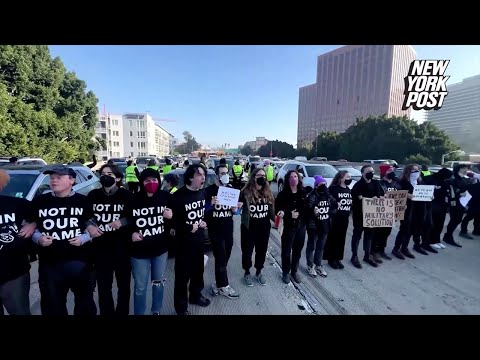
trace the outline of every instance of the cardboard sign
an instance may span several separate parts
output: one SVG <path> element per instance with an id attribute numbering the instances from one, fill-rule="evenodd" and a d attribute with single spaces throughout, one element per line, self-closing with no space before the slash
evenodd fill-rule
<path id="1" fill-rule="evenodd" d="M 414 188 L 412 201 L 421 201 L 430 202 L 433 200 L 434 194 L 434 190 L 435 186 L 431 185 L 416 185 Z"/>
<path id="2" fill-rule="evenodd" d="M 364 198 L 362 199 L 363 221 L 363 227 L 369 228 L 386 227 L 393 227 L 395 219 L 395 199 Z"/>
<path id="3" fill-rule="evenodd" d="M 408 190 L 401 190 L 397 191 L 393 191 L 387 192 L 386 191 L 385 198 L 395 200 L 395 220 L 404 220 L 404 216 L 407 205 L 407 200 Z"/>
<path id="4" fill-rule="evenodd" d="M 232 207 L 237 207 L 240 193 L 240 190 L 223 186 L 220 186 L 218 191 L 217 198 L 220 205 L 224 205 Z"/>

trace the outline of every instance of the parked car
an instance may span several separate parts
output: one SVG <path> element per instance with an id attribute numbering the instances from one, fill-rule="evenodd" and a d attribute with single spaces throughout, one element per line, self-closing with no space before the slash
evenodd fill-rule
<path id="1" fill-rule="evenodd" d="M 13 197 L 23 198 L 30 200 L 42 194 L 50 191 L 49 179 L 50 175 L 43 174 L 44 171 L 49 169 L 51 165 L 44 166 L 34 165 L 10 165 L 1 167 L 10 175 L 10 182 L 0 193 L 0 194 Z M 69 166 L 76 172 L 77 176 L 73 190 L 81 194 L 86 195 L 92 190 L 101 187 L 98 177 L 88 167 L 80 166 Z"/>
<path id="2" fill-rule="evenodd" d="M 360 171 L 354 167 L 350 165 L 344 165 L 334 164 L 336 165 L 332 165 L 339 171 L 343 171 L 344 170 L 349 172 L 353 180 L 358 181 L 360 180 L 362 176 Z"/>

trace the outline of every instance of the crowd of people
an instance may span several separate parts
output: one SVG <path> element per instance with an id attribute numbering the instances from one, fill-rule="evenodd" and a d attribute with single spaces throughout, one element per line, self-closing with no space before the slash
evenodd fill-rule
<path id="1" fill-rule="evenodd" d="M 168 252 L 175 254 L 174 305 L 177 315 L 190 315 L 189 304 L 206 307 L 212 302 L 204 296 L 204 248 L 206 231 L 211 239 L 215 264 L 215 281 L 209 289 L 211 294 L 236 299 L 240 296 L 229 283 L 227 268 L 233 246 L 234 214 L 241 214 L 240 228 L 243 276 L 244 286 L 268 285 L 263 272 L 273 220 L 277 216 L 282 219 L 281 240 L 282 280 L 286 283 L 303 281 L 298 271 L 305 240 L 307 273 L 313 277 L 327 277 L 324 261 L 333 269 L 342 269 L 347 229 L 351 217 L 353 224 L 350 261 L 355 268 L 363 268 L 358 256 L 358 248 L 363 235 L 364 262 L 375 268 L 392 257 L 385 251 L 392 228 L 368 228 L 363 226 L 362 198 L 383 198 L 388 191 L 408 190 L 407 207 L 391 253 L 397 259 L 416 258 L 409 249 L 409 240 L 413 238 L 413 250 L 422 255 L 438 252 L 446 244 L 462 247 L 452 234 L 461 223 L 460 236 L 468 238 L 480 234 L 480 175 L 468 171 L 466 166 L 458 165 L 451 171 L 443 168 L 436 174 L 421 173 L 418 165 L 406 165 L 400 179 L 396 178 L 394 168 L 387 165 L 381 167 L 381 180 L 374 180 L 374 169 L 368 165 L 361 168 L 362 178 L 350 189 L 352 178 L 348 171 L 339 171 L 329 186 L 322 176 L 315 176 L 315 187 L 308 194 L 304 189 L 300 174 L 295 170 L 288 171 L 284 180 L 286 185 L 275 199 L 271 190 L 269 169 L 258 167 L 250 170 L 249 180 L 241 190 L 236 206 L 222 205 L 218 195 L 220 187 L 231 187 L 228 167 L 223 161 L 215 168 L 216 182 L 204 189 L 206 170 L 202 164 L 187 165 L 184 175 L 184 186 L 178 188 L 178 175 L 166 174 L 162 182 L 158 169 L 148 167 L 140 173 L 131 168 L 126 175 L 131 180 L 136 176 L 138 185 L 122 188 L 122 174 L 114 164 L 105 164 L 100 169 L 101 187 L 84 196 L 71 191 L 77 175 L 70 167 L 62 165 L 53 166 L 44 173 L 49 174 L 51 192 L 38 196 L 30 204 L 26 199 L 0 197 L 0 309 L 5 308 L 9 314 L 30 315 L 30 253 L 38 253 L 41 314 L 47 315 L 67 315 L 67 294 L 70 289 L 75 297 L 74 315 L 128 315 L 131 295 L 130 282 L 133 277 L 134 315 L 158 315 L 162 312 Z M 431 202 L 412 201 L 416 184 L 434 185 L 435 191 Z M 8 185 L 9 175 L 0 169 L 0 189 Z M 152 286 L 151 308 L 147 310 L 147 289 Z M 441 237 L 447 212 L 450 218 L 442 243 Z M 113 299 L 112 290 L 114 277 L 118 288 L 117 301 Z M 466 206 L 459 200 L 469 192 L 471 198 Z M 467 233 L 468 223 L 474 219 L 473 235 Z M 98 311 L 93 295 L 98 288 Z"/>

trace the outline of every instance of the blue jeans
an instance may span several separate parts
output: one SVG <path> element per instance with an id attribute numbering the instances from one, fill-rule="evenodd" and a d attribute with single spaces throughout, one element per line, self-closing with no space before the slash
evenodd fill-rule
<path id="1" fill-rule="evenodd" d="M 147 303 L 147 292 L 149 277 L 151 272 L 152 290 L 152 304 L 151 313 L 159 313 L 162 307 L 164 292 L 165 280 L 165 273 L 168 256 L 167 251 L 162 255 L 150 258 L 131 258 L 132 272 L 134 283 L 134 315 L 145 315 Z"/>

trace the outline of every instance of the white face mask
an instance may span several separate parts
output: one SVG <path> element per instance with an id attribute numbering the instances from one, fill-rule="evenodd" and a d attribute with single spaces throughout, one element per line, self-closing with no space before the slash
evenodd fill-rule
<path id="1" fill-rule="evenodd" d="M 220 181 L 223 182 L 221 183 L 225 185 L 229 183 L 229 175 L 222 175 L 220 178 Z"/>
<path id="2" fill-rule="evenodd" d="M 410 182 L 412 185 L 416 185 L 417 183 L 417 181 L 420 175 L 420 172 L 414 172 L 416 173 L 411 173 L 410 176 Z"/>

